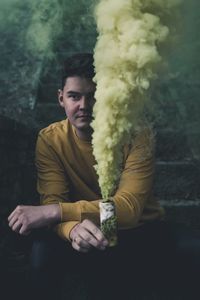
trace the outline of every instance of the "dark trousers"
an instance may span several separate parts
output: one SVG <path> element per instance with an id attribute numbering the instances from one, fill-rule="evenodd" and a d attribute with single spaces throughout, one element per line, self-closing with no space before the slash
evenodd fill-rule
<path id="1" fill-rule="evenodd" d="M 196 266 L 196 262 L 184 262 L 185 258 L 190 256 L 187 252 L 190 250 L 180 252 L 177 246 L 177 237 L 178 233 L 164 222 L 156 221 L 139 227 L 135 229 L 120 231 L 118 235 L 118 246 L 101 251 L 93 249 L 88 253 L 80 253 L 74 250 L 69 242 L 62 240 L 54 234 L 46 230 L 35 233 L 30 262 L 30 290 L 33 298 L 38 300 L 43 299 L 67 299 L 71 300 L 88 299 L 97 300 L 106 299 L 137 299 L 137 297 L 142 295 L 143 299 L 153 299 L 154 294 L 160 295 L 158 299 L 199 299 L 192 296 L 195 287 L 197 293 L 196 285 L 189 275 L 189 272 L 193 272 L 193 266 Z M 179 245 L 183 239 L 179 235 Z"/>

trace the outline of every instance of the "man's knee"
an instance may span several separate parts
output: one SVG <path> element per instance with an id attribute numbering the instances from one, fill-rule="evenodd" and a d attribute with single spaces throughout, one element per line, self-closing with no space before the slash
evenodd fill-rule
<path id="1" fill-rule="evenodd" d="M 31 251 L 30 256 L 30 266 L 32 270 L 36 271 L 40 271 L 45 269 L 49 269 L 52 267 L 59 266 L 60 263 L 65 260 L 65 255 L 67 258 L 67 253 L 68 253 L 67 249 L 70 245 L 63 241 L 53 233 L 51 232 L 46 231 L 42 231 L 40 232 L 35 234 L 33 238 L 33 242 Z"/>
<path id="2" fill-rule="evenodd" d="M 30 257 L 30 265 L 32 270 L 39 271 L 47 267 L 52 259 L 51 249 L 48 246 L 44 241 L 34 241 L 33 244 Z"/>

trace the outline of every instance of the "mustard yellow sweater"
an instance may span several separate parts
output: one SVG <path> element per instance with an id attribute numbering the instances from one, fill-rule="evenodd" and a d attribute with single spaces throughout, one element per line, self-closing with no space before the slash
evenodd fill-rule
<path id="1" fill-rule="evenodd" d="M 98 183 L 98 178 L 94 168 L 95 160 L 92 151 L 92 146 L 90 142 L 84 141 L 78 138 L 76 134 L 75 129 L 67 119 L 63 121 L 57 122 L 40 131 L 37 142 L 36 151 L 36 165 L 38 173 L 38 181 L 37 186 L 41 199 L 41 204 L 49 204 L 60 203 L 62 222 L 54 228 L 60 236 L 65 239 L 69 239 L 69 235 L 72 228 L 78 223 L 85 219 L 89 219 L 99 226 L 99 201 L 102 197 Z M 146 130 L 142 133 L 134 138 L 133 146 L 125 146 L 123 156 L 123 170 L 118 187 L 114 196 L 114 200 L 116 207 L 118 226 L 119 229 L 133 228 L 147 221 L 161 218 L 163 215 L 163 210 L 152 195 L 152 188 L 154 168 L 153 145 L 149 130 Z"/>

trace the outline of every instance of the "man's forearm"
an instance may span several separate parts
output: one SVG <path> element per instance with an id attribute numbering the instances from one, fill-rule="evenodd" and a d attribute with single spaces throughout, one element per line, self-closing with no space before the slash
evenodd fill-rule
<path id="1" fill-rule="evenodd" d="M 48 223 L 50 223 L 46 225 L 54 224 L 57 223 L 61 221 L 61 210 L 59 204 L 51 204 L 47 205 L 42 205 L 40 206 L 42 214 L 43 214 L 44 220 Z"/>
<path id="2" fill-rule="evenodd" d="M 14 231 L 18 233 L 23 234 L 25 235 L 30 233 L 33 229 L 37 228 L 41 228 L 47 226 L 58 223 L 61 221 L 61 212 L 59 204 L 48 204 L 50 205 L 32 206 L 27 206 L 21 205 L 17 206 L 15 210 L 9 215 L 8 219 L 9 225 L 12 229 Z"/>

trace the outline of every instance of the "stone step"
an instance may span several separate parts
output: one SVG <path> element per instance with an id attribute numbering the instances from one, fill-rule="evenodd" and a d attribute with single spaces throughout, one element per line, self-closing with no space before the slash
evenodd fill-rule
<path id="1" fill-rule="evenodd" d="M 189 160 L 194 157 L 193 156 L 191 144 L 189 142 L 188 136 L 186 132 L 185 131 L 181 131 L 173 130 L 169 128 L 165 129 L 156 128 L 155 130 L 156 134 L 155 133 L 156 147 L 156 158 L 163 161 Z"/>
<path id="2" fill-rule="evenodd" d="M 199 162 L 191 161 L 157 161 L 156 164 L 155 176 L 155 180 L 154 187 L 156 196 L 161 199 L 185 199 L 189 201 L 189 199 L 200 199 L 200 166 Z"/>
<path id="3" fill-rule="evenodd" d="M 200 200 L 189 200 L 191 201 L 183 200 L 171 199 L 170 201 L 162 200 L 160 200 L 161 205 L 164 207 L 165 211 L 165 216 L 166 220 L 177 223 L 181 223 L 186 225 L 193 229 L 194 231 L 198 231 L 199 233 L 200 227 L 200 217 L 199 219 L 200 211 Z"/>
<path id="4" fill-rule="evenodd" d="M 156 170 L 154 184 L 154 193 L 157 199 L 165 199 L 165 206 L 168 202 L 168 206 L 175 205 L 175 206 L 182 205 L 182 201 L 183 199 L 188 206 L 192 206 L 199 204 L 200 196 L 200 185 L 199 187 L 200 172 L 199 167 L 192 163 L 164 163 L 158 162 L 156 165 Z M 36 170 L 34 164 L 34 153 L 33 151 L 32 156 L 25 151 L 14 152 L 14 157 L 11 152 L 4 154 L 4 162 L 0 171 L 0 176 L 2 179 L 0 183 L 1 201 L 11 205 L 16 205 L 20 203 L 30 204 L 38 200 L 38 196 L 36 190 Z M 176 199 L 176 202 L 173 203 L 172 199 Z M 5 163 L 9 160 L 9 164 Z"/>

